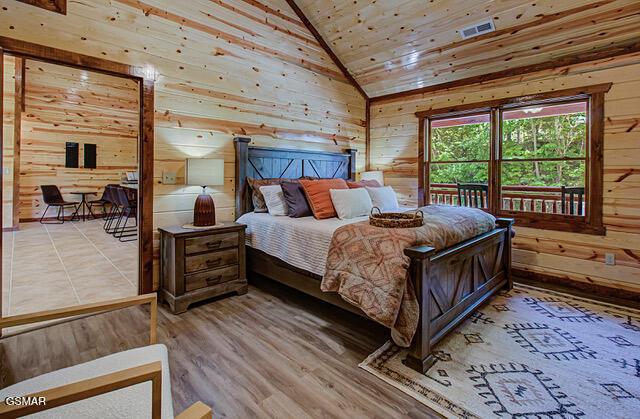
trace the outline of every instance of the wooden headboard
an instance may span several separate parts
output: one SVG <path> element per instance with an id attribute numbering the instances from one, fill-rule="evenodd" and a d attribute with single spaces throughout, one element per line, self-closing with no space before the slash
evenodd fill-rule
<path id="1" fill-rule="evenodd" d="M 242 137 L 236 137 L 234 141 L 236 162 L 235 166 L 236 186 L 235 218 L 253 210 L 253 206 L 247 178 L 265 179 L 270 178 L 286 178 L 295 179 L 305 176 L 312 176 L 322 178 L 342 178 L 346 180 L 355 180 L 356 168 L 356 149 L 348 149 L 343 153 L 338 153 L 271 148 L 249 146 L 250 138 Z"/>

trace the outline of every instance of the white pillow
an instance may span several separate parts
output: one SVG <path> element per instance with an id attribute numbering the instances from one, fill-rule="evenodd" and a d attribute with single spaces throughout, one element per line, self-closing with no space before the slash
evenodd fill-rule
<path id="1" fill-rule="evenodd" d="M 377 187 L 373 188 L 369 187 L 364 187 L 370 196 L 372 201 L 373 207 L 377 207 L 384 211 L 387 210 L 395 210 L 399 208 L 397 197 L 395 192 L 391 186 L 386 186 L 382 187 Z"/>
<path id="2" fill-rule="evenodd" d="M 333 205 L 336 211 L 338 218 L 343 219 L 348 219 L 366 215 L 368 215 L 372 208 L 372 202 L 370 197 L 366 190 L 362 188 L 357 188 L 355 189 L 330 189 L 330 193 Z"/>
<path id="3" fill-rule="evenodd" d="M 288 209 L 283 193 L 282 189 L 280 185 L 269 185 L 265 186 L 262 186 L 259 188 L 262 193 L 264 197 L 265 201 L 269 214 L 276 216 L 283 216 L 288 214 Z"/>

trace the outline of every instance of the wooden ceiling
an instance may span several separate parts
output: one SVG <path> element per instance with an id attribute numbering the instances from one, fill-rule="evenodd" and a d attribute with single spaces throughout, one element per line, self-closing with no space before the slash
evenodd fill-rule
<path id="1" fill-rule="evenodd" d="M 622 47 L 636 48 L 640 42 L 640 2 L 636 0 L 474 0 L 332 0 L 295 0 L 299 7 L 369 97 L 375 97 L 459 80 L 547 62 L 589 55 L 599 51 Z M 457 30 L 483 21 L 491 17 L 497 30 L 493 32 L 465 40 L 458 34 Z"/>

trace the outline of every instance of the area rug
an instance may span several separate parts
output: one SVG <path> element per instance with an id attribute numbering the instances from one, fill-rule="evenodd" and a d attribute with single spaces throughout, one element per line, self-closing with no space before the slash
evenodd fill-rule
<path id="1" fill-rule="evenodd" d="M 588 418 L 627 418 L 640 417 L 640 311 L 520 285 L 509 292 L 498 295 L 436 346 L 437 363 L 424 375 L 403 366 L 406 350 L 388 342 L 359 365 L 359 366 L 447 417 Z"/>

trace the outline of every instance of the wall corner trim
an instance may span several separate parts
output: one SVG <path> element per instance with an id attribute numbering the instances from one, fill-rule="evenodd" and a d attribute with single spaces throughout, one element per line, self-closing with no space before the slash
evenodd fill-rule
<path id="1" fill-rule="evenodd" d="M 286 0 L 287 3 L 316 39 L 321 46 L 344 75 L 358 92 L 362 95 L 365 100 L 369 99 L 367 94 L 331 49 L 329 45 L 325 41 L 317 30 L 305 15 L 295 2 L 295 0 Z"/>

